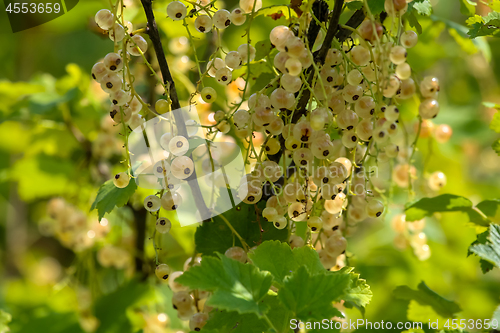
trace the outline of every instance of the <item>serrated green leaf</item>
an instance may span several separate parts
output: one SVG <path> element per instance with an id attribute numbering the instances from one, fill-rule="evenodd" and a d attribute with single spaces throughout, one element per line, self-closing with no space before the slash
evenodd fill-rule
<path id="1" fill-rule="evenodd" d="M 482 259 L 500 268 L 500 225 L 495 224 L 491 224 L 489 230 L 489 234 L 486 242 L 482 243 L 475 244 L 470 246 L 469 250 L 473 253 L 477 255 Z"/>
<path id="2" fill-rule="evenodd" d="M 437 314 L 442 316 L 446 318 L 452 318 L 456 312 L 457 313 L 461 311 L 459 305 L 442 297 L 433 291 L 422 281 L 418 286 L 418 290 L 414 290 L 406 286 L 398 286 L 393 292 L 394 297 L 398 299 L 407 300 L 414 300 L 422 305 L 429 305 L 435 310 Z"/>
<path id="3" fill-rule="evenodd" d="M 406 15 L 408 22 L 411 27 L 415 28 L 417 32 L 419 35 L 422 34 L 422 27 L 419 22 L 416 16 L 414 11 L 412 11 L 407 15 Z"/>
<path id="4" fill-rule="evenodd" d="M 493 316 L 491 320 L 492 320 L 496 319 L 500 324 L 500 307 L 499 305 L 493 314 Z"/>
<path id="5" fill-rule="evenodd" d="M 336 272 L 325 272 L 321 274 L 312 274 L 302 265 L 298 270 L 291 275 L 286 277 L 282 286 L 279 291 L 278 296 L 281 301 L 289 310 L 293 312 L 296 318 L 303 321 L 314 320 L 322 321 L 322 319 L 329 318 L 336 316 L 342 317 L 342 315 L 337 309 L 332 306 L 332 302 L 339 300 L 345 294 L 350 282 L 350 275 Z"/>
<path id="6" fill-rule="evenodd" d="M 500 157 L 500 139 L 496 141 L 492 144 L 492 148 Z"/>
<path id="7" fill-rule="evenodd" d="M 267 222 L 259 215 L 260 225 L 256 214 L 256 206 L 243 203 L 240 203 L 234 208 L 221 214 L 226 218 L 246 242 L 251 247 L 257 245 L 266 240 L 278 240 L 283 241 L 288 238 L 288 233 L 287 229 L 277 230 L 272 223 Z M 233 246 L 233 242 L 234 236 L 221 217 L 217 216 L 210 221 L 205 222 L 197 228 L 195 235 L 196 252 L 206 255 L 212 255 L 216 252 L 223 253 L 229 248 Z M 261 211 L 265 206 L 265 202 L 257 203 L 257 208 Z M 236 237 L 235 242 L 235 246 L 243 246 Z"/>
<path id="8" fill-rule="evenodd" d="M 345 295 L 342 299 L 347 302 L 351 303 L 359 309 L 364 316 L 364 309 L 369 303 L 373 295 L 369 285 L 366 282 L 366 280 L 360 278 L 360 274 L 354 273 L 352 267 L 344 267 L 340 272 L 348 273 L 350 275 L 351 283 L 346 291 Z"/>
<path id="9" fill-rule="evenodd" d="M 306 266 L 311 273 L 320 273 L 325 271 L 324 267 L 322 266 L 316 251 L 306 246 L 298 248 L 292 250 L 287 243 L 276 241 L 265 241 L 249 254 L 249 256 L 255 266 L 262 270 L 269 271 L 273 276 L 276 282 L 281 284 L 285 278 L 302 266 Z"/>
<path id="10" fill-rule="evenodd" d="M 474 38 L 482 36 L 493 37 L 500 37 L 500 12 L 490 12 L 487 16 L 483 17 L 480 22 L 477 14 L 474 17 L 467 20 L 467 23 L 470 27 L 469 33 L 470 38 Z"/>
<path id="11" fill-rule="evenodd" d="M 475 11 L 475 7 L 477 4 L 470 0 L 460 0 L 460 10 L 463 15 L 470 16 L 474 15 Z"/>
<path id="12" fill-rule="evenodd" d="M 500 133 L 500 111 L 499 111 L 494 114 L 492 119 L 490 123 L 490 129 L 494 130 L 495 132 Z"/>
<path id="13" fill-rule="evenodd" d="M 429 0 L 423 0 L 425 1 L 418 2 L 414 2 L 413 7 L 420 15 L 428 16 L 431 15 L 432 10 L 432 6 Z"/>
<path id="14" fill-rule="evenodd" d="M 264 58 L 268 55 L 269 55 L 273 47 L 269 39 L 265 39 L 267 40 L 260 41 L 255 44 L 256 53 L 255 57 L 255 61 L 258 61 Z"/>
<path id="15" fill-rule="evenodd" d="M 446 318 L 437 314 L 435 310 L 429 305 L 423 305 L 414 300 L 410 300 L 410 302 L 408 306 L 407 315 L 408 320 L 415 322 L 428 322 L 429 320 L 432 322 L 437 322 L 440 324 L 439 328 L 441 328 L 444 323 Z"/>
<path id="16" fill-rule="evenodd" d="M 445 194 L 430 198 L 423 198 L 406 207 L 406 221 L 414 221 L 419 220 L 427 216 L 431 216 L 437 212 L 461 212 L 465 213 L 469 216 L 470 222 L 478 224 L 478 225 L 487 226 L 490 221 L 477 210 L 473 208 L 472 202 L 468 199 L 464 197 L 450 194 Z"/>
<path id="17" fill-rule="evenodd" d="M 100 187 L 98 192 L 96 198 L 91 207 L 91 211 L 97 208 L 98 212 L 98 217 L 100 221 L 104 216 L 104 214 L 111 212 L 115 207 L 120 207 L 124 206 L 128 202 L 130 198 L 134 193 L 137 187 L 136 183 L 132 178 L 127 187 L 123 188 L 119 188 L 115 186 L 112 180 L 108 180 Z"/>
<path id="18" fill-rule="evenodd" d="M 378 15 L 384 11 L 384 6 L 385 0 L 370 0 L 369 2 L 368 0 L 368 5 L 372 14 L 374 15 Z"/>
<path id="19" fill-rule="evenodd" d="M 261 271 L 256 267 L 252 265 L 247 265 L 222 255 L 220 255 L 220 259 L 213 257 L 205 256 L 199 266 L 193 266 L 180 277 L 176 281 L 193 289 L 200 289 L 213 292 L 207 304 L 222 309 L 230 311 L 236 311 L 239 313 L 253 313 L 260 317 L 267 312 L 268 306 L 260 302 L 267 293 L 272 283 L 272 277 L 270 273 Z"/>
<path id="20" fill-rule="evenodd" d="M 210 317 L 207 323 L 201 331 L 203 333 L 244 333 L 267 332 L 269 328 L 268 323 L 263 319 L 252 313 L 240 314 L 235 311 L 230 311 L 215 309 L 210 313 Z M 289 319 L 291 314 L 279 300 L 277 296 L 273 296 L 268 294 L 260 301 L 272 310 L 267 313 L 268 318 L 274 326 L 279 332 L 285 332 L 289 326 Z"/>
<path id="21" fill-rule="evenodd" d="M 363 1 L 351 1 L 346 3 L 346 6 L 348 9 L 353 11 L 358 10 L 363 8 Z"/>

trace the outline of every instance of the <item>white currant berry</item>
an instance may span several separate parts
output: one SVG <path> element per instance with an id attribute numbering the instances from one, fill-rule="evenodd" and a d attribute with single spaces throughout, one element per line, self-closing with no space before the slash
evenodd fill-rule
<path id="1" fill-rule="evenodd" d="M 100 83 L 102 82 L 102 78 L 108 73 L 108 70 L 104 63 L 99 62 L 94 65 L 92 69 L 92 75 L 93 79 Z"/>
<path id="2" fill-rule="evenodd" d="M 233 114 L 233 121 L 235 125 L 236 126 L 240 128 L 244 128 L 248 123 L 250 119 L 250 115 L 247 110 L 240 109 Z"/>
<path id="3" fill-rule="evenodd" d="M 350 130 L 354 129 L 357 124 L 358 124 L 358 115 L 354 112 L 348 109 L 347 109 L 338 114 L 337 117 L 337 124 L 341 129 L 345 129 Z"/>
<path id="4" fill-rule="evenodd" d="M 353 103 L 357 101 L 359 98 L 363 96 L 363 89 L 358 85 L 354 86 L 354 85 L 347 84 L 342 91 L 342 95 L 345 101 L 349 103 Z"/>
<path id="5" fill-rule="evenodd" d="M 220 9 L 216 12 L 215 12 L 212 18 L 214 25 L 219 29 L 224 29 L 228 27 L 231 23 L 230 17 L 231 13 L 228 10 L 224 9 Z"/>
<path id="6" fill-rule="evenodd" d="M 176 156 L 181 156 L 185 154 L 189 149 L 189 143 L 187 139 L 185 137 L 181 136 L 174 136 L 169 142 L 169 152 L 170 152 Z"/>
<path id="7" fill-rule="evenodd" d="M 177 209 L 182 203 L 182 197 L 179 193 L 168 191 L 170 192 L 165 192 L 161 198 L 161 204 L 162 208 L 168 211 L 173 211 Z"/>
<path id="8" fill-rule="evenodd" d="M 452 134 L 452 129 L 449 125 L 445 124 L 440 124 L 435 128 L 434 133 L 434 137 L 438 143 L 446 143 L 450 138 Z"/>
<path id="9" fill-rule="evenodd" d="M 288 214 L 291 219 L 295 221 L 303 221 L 307 219 L 307 215 L 305 205 L 299 202 L 293 202 L 288 208 Z"/>
<path id="10" fill-rule="evenodd" d="M 241 67 L 242 63 L 242 58 L 239 52 L 235 51 L 232 51 L 228 53 L 225 58 L 225 63 L 229 68 L 233 69 L 237 69 Z"/>
<path id="11" fill-rule="evenodd" d="M 308 121 L 301 121 L 294 126 L 293 131 L 293 136 L 299 141 L 303 143 L 309 143 L 309 140 L 310 142 L 313 131 L 313 130 Z"/>
<path id="12" fill-rule="evenodd" d="M 285 63 L 285 67 L 286 73 L 287 73 L 293 76 L 299 76 L 302 70 L 302 65 L 299 59 L 295 58 L 289 58 Z"/>
<path id="13" fill-rule="evenodd" d="M 162 114 L 166 113 L 170 111 L 170 104 L 167 100 L 163 99 L 158 99 L 155 104 L 155 109 L 158 114 Z"/>
<path id="14" fill-rule="evenodd" d="M 132 111 L 131 113 L 130 108 L 122 107 L 121 107 L 117 105 L 113 105 L 110 110 L 110 116 L 113 121 L 118 124 L 124 122 L 129 122 L 132 116 Z"/>
<path id="15" fill-rule="evenodd" d="M 241 185 L 238 190 L 238 197 L 244 202 L 248 204 L 252 204 L 256 203 L 261 199 L 262 195 L 262 191 L 260 187 L 257 187 L 247 183 Z"/>
<path id="16" fill-rule="evenodd" d="M 375 142 L 381 145 L 385 143 L 389 140 L 389 134 L 386 129 L 382 128 L 375 128 L 373 134 L 373 138 Z"/>
<path id="17" fill-rule="evenodd" d="M 384 113 L 384 118 L 391 122 L 398 120 L 399 116 L 399 110 L 395 105 L 391 105 L 387 107 Z"/>
<path id="18" fill-rule="evenodd" d="M 181 2 L 177 1 L 173 1 L 168 4 L 167 9 L 167 14 L 171 19 L 175 21 L 184 19 L 186 17 L 187 13 L 187 9 L 185 5 Z"/>
<path id="19" fill-rule="evenodd" d="M 170 172 L 170 165 L 167 160 L 161 160 L 157 162 L 156 162 L 154 166 L 153 167 L 153 171 L 154 175 L 158 178 L 165 178 Z"/>
<path id="20" fill-rule="evenodd" d="M 155 212 L 159 210 L 161 206 L 161 200 L 155 195 L 150 195 L 146 197 L 144 201 L 144 205 L 145 209 L 151 212 Z"/>
<path id="21" fill-rule="evenodd" d="M 299 248 L 305 245 L 305 243 L 303 239 L 299 236 L 295 235 L 290 235 L 289 242 L 288 242 L 290 246 L 292 249 L 297 248 Z"/>
<path id="22" fill-rule="evenodd" d="M 342 136 L 342 144 L 346 147 L 350 149 L 356 147 L 358 140 L 358 138 L 354 130 L 353 130 L 344 131 L 344 132 Z"/>
<path id="23" fill-rule="evenodd" d="M 170 275 L 171 271 L 170 267 L 166 264 L 161 264 L 157 266 L 155 270 L 155 275 L 161 280 L 167 281 Z"/>
<path id="24" fill-rule="evenodd" d="M 419 107 L 419 112 L 420 116 L 424 119 L 431 119 L 436 117 L 439 112 L 440 109 L 439 104 L 435 99 L 429 98 L 421 102 L 421 103 Z"/>
<path id="25" fill-rule="evenodd" d="M 170 231 L 171 227 L 171 223 L 169 219 L 164 217 L 161 217 L 157 219 L 156 224 L 156 231 L 162 234 L 168 233 Z"/>
<path id="26" fill-rule="evenodd" d="M 189 320 L 189 326 L 190 330 L 199 332 L 204 327 L 207 322 L 210 316 L 206 313 L 200 312 L 199 313 L 195 313 Z"/>
<path id="27" fill-rule="evenodd" d="M 240 0 L 239 3 L 240 8 L 247 13 L 250 13 L 255 12 L 261 9 L 262 7 L 262 0 Z"/>
<path id="28" fill-rule="evenodd" d="M 229 68 L 225 67 L 225 68 L 218 69 L 215 74 L 215 77 L 218 83 L 225 85 L 229 84 L 232 80 L 232 72 Z"/>
<path id="29" fill-rule="evenodd" d="M 130 178 L 128 174 L 126 172 L 122 172 L 120 173 L 119 173 L 114 176 L 113 181 L 114 185 L 118 188 L 124 188 L 128 186 Z"/>
<path id="30" fill-rule="evenodd" d="M 147 42 L 142 36 L 138 35 L 134 35 L 131 39 L 132 40 L 127 43 L 127 50 L 131 55 L 136 56 L 141 56 L 141 52 L 144 53 L 146 52 L 148 48 L 148 44 Z"/>
<path id="31" fill-rule="evenodd" d="M 293 36 L 293 32 L 286 26 L 281 25 L 274 27 L 270 33 L 270 41 L 277 49 L 281 51 L 283 50 L 284 52 L 284 47 L 286 40 L 292 36 Z"/>
<path id="32" fill-rule="evenodd" d="M 408 30 L 401 35 L 401 41 L 402 45 L 406 48 L 411 48 L 415 46 L 417 44 L 418 40 L 418 36 L 414 31 Z"/>
<path id="33" fill-rule="evenodd" d="M 275 68 L 276 67 L 280 72 L 285 73 L 286 73 L 285 63 L 290 57 L 286 52 L 282 51 L 280 52 L 278 52 L 274 58 L 273 63 Z"/>
<path id="34" fill-rule="evenodd" d="M 397 65 L 401 64 L 405 62 L 406 62 L 407 52 L 405 48 L 401 46 L 393 46 L 391 50 L 389 56 L 391 62 Z"/>
<path id="35" fill-rule="evenodd" d="M 104 75 L 101 80 L 101 87 L 105 92 L 110 93 L 120 90 L 122 86 L 123 82 L 122 77 L 119 75 L 115 73 L 109 73 L 105 75 Z"/>
<path id="36" fill-rule="evenodd" d="M 246 20 L 246 15 L 244 15 L 243 10 L 239 8 L 235 8 L 231 13 L 230 18 L 229 16 L 231 23 L 232 23 L 237 26 L 240 26 L 244 24 Z"/>
<path id="37" fill-rule="evenodd" d="M 123 61 L 121 56 L 117 53 L 108 53 L 104 58 L 103 62 L 107 69 L 111 72 L 116 72 L 120 71 L 123 67 Z"/>
<path id="38" fill-rule="evenodd" d="M 274 227 L 279 230 L 286 228 L 287 224 L 287 219 L 285 217 L 281 216 L 280 217 L 275 219 L 273 222 Z"/>
<path id="39" fill-rule="evenodd" d="M 438 191 L 446 185 L 447 179 L 445 174 L 441 172 L 435 172 L 429 177 L 428 184 L 430 189 L 434 191 Z"/>
<path id="40" fill-rule="evenodd" d="M 334 235 L 329 237 L 325 242 L 325 246 L 324 249 L 328 254 L 330 256 L 335 258 L 345 252 L 347 244 L 347 242 L 345 238 L 339 235 L 334 234 Z"/>
<path id="41" fill-rule="evenodd" d="M 110 99 L 113 104 L 113 105 L 122 106 L 126 104 L 131 100 L 131 96 L 130 92 L 126 91 L 120 89 L 110 94 Z"/>
<path id="42" fill-rule="evenodd" d="M 373 132 L 373 124 L 371 120 L 369 119 L 362 119 L 364 120 L 360 121 L 356 127 L 356 133 L 359 139 L 363 141 L 368 141 L 372 138 Z"/>
<path id="43" fill-rule="evenodd" d="M 182 291 L 188 291 L 189 289 L 189 287 L 183 285 L 175 281 L 178 277 L 182 276 L 184 272 L 180 271 L 171 272 L 168 280 L 168 284 L 172 292 L 176 293 Z"/>
<path id="44" fill-rule="evenodd" d="M 201 96 L 204 102 L 209 103 L 210 103 L 214 102 L 217 98 L 217 92 L 211 87 L 204 87 L 201 92 Z"/>
<path id="45" fill-rule="evenodd" d="M 390 158 L 396 158 L 399 152 L 399 148 L 396 144 L 392 143 L 390 143 L 385 147 L 385 151 L 386 155 Z"/>
<path id="46" fill-rule="evenodd" d="M 124 39 L 125 35 L 125 31 L 124 27 L 120 24 L 119 23 L 115 23 L 112 28 L 109 29 L 109 38 L 113 41 L 120 42 Z"/>
<path id="47" fill-rule="evenodd" d="M 114 16 L 112 12 L 110 10 L 106 9 L 101 9 L 96 13 L 95 17 L 95 21 L 98 26 L 103 30 L 107 30 L 113 27 L 114 21 Z"/>
<path id="48" fill-rule="evenodd" d="M 383 214 L 384 210 L 384 206 L 383 203 L 375 199 L 370 199 L 372 200 L 369 200 L 366 206 L 366 213 L 367 213 L 369 217 L 375 218 L 379 217 Z"/>
<path id="49" fill-rule="evenodd" d="M 332 48 L 328 50 L 327 55 L 325 61 L 325 65 L 327 65 L 331 67 L 335 66 L 341 63 L 342 63 L 343 59 L 342 54 L 338 49 Z"/>
<path id="50" fill-rule="evenodd" d="M 305 49 L 305 45 L 304 43 L 299 37 L 293 36 L 294 37 L 289 37 L 285 42 L 284 48 L 286 53 L 291 57 L 296 58 L 300 58 L 302 54 Z"/>
<path id="51" fill-rule="evenodd" d="M 191 317 L 192 313 L 192 308 L 194 304 L 194 300 L 192 295 L 187 291 L 181 291 L 174 293 L 172 296 L 172 304 L 173 308 L 177 310 L 179 312 L 189 312 Z"/>
<path id="52" fill-rule="evenodd" d="M 374 115 L 376 106 L 374 101 L 372 97 L 368 96 L 363 96 L 357 100 L 355 104 L 355 111 L 358 116 L 362 118 L 369 118 Z"/>
<path id="53" fill-rule="evenodd" d="M 348 73 L 346 78 L 349 85 L 356 85 L 360 84 L 363 79 L 363 76 L 359 70 L 355 69 L 353 69 Z"/>
<path id="54" fill-rule="evenodd" d="M 312 232 L 319 232 L 320 230 L 323 226 L 323 221 L 321 217 L 317 216 L 311 216 L 307 221 L 307 223 Z"/>
<path id="55" fill-rule="evenodd" d="M 399 79 L 404 80 L 406 80 L 410 78 L 411 74 L 411 67 L 408 63 L 404 62 L 402 63 L 397 65 L 395 71 L 395 72 Z"/>
<path id="56" fill-rule="evenodd" d="M 436 99 L 439 91 L 440 90 L 439 81 L 436 77 L 434 77 L 428 76 L 424 78 L 420 84 L 420 91 L 423 97 L 426 98 L 432 98 Z"/>
<path id="57" fill-rule="evenodd" d="M 371 58 L 370 57 L 370 53 L 368 49 L 363 46 L 359 45 L 353 47 L 350 53 L 351 57 L 351 60 L 358 66 L 366 66 L 369 62 Z"/>
<path id="58" fill-rule="evenodd" d="M 270 222 L 272 222 L 274 219 L 278 214 L 276 208 L 272 207 L 266 207 L 262 212 L 262 214 L 263 218 Z"/>
<path id="59" fill-rule="evenodd" d="M 241 44 L 238 48 L 237 50 L 240 55 L 241 55 L 242 61 L 243 63 L 252 62 L 255 58 L 256 53 L 256 49 L 251 45 L 247 44 Z"/>
<path id="60" fill-rule="evenodd" d="M 130 102 L 129 103 L 129 107 L 132 113 L 135 114 L 141 111 L 142 109 L 142 105 L 137 96 L 134 96 Z"/>
<path id="61" fill-rule="evenodd" d="M 280 82 L 282 87 L 288 92 L 293 93 L 294 93 L 299 91 L 302 85 L 302 81 L 300 77 L 291 75 L 287 73 L 285 73 L 281 78 Z"/>
<path id="62" fill-rule="evenodd" d="M 212 29 L 213 23 L 212 18 L 211 18 L 207 15 L 201 15 L 196 18 L 194 23 L 195 29 L 202 33 L 207 33 L 211 31 Z"/>
<path id="63" fill-rule="evenodd" d="M 173 176 L 179 179 L 185 179 L 192 175 L 194 171 L 194 166 L 193 162 L 189 157 L 185 156 L 178 156 L 172 161 L 171 166 L 171 172 Z M 170 142 L 169 145 L 170 147 Z"/>
<path id="64" fill-rule="evenodd" d="M 272 92 L 270 97 L 272 106 L 277 109 L 291 109 L 293 106 L 295 102 L 295 97 L 293 93 L 288 92 L 281 88 L 277 88 Z"/>
<path id="65" fill-rule="evenodd" d="M 248 260 L 247 254 L 243 248 L 236 246 L 232 247 L 231 247 L 225 251 L 225 256 L 231 259 L 244 263 Z"/>

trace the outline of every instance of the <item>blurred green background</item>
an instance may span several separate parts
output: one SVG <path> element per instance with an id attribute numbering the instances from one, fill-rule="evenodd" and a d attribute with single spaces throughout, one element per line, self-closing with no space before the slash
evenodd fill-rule
<path id="1" fill-rule="evenodd" d="M 134 220 L 147 216 L 141 206 L 141 200 L 148 192 L 140 189 L 130 204 L 107 216 L 109 233 L 82 250 L 76 250 L 55 235 L 45 209 L 51 197 L 62 197 L 86 218 L 90 226 L 98 228 L 96 212 L 88 212 L 99 186 L 113 174 L 122 170 L 121 138 L 105 120 L 108 108 L 107 98 L 90 76 L 92 65 L 113 50 L 113 43 L 94 25 L 93 16 L 98 10 L 109 6 L 109 1 L 85 0 L 63 16 L 43 25 L 15 34 L 11 33 L 3 6 L 0 2 L 0 255 L 0 307 L 14 316 L 10 326 L 13 332 L 32 333 L 79 332 L 95 328 L 96 317 L 100 323 L 96 332 L 163 332 L 187 330 L 170 307 L 168 286 L 158 284 L 153 276 L 148 284 L 132 280 L 134 265 L 129 263 L 124 270 L 101 266 L 95 254 L 108 243 L 129 250 L 130 262 L 134 261 Z M 423 32 L 416 47 L 409 51 L 408 61 L 419 76 L 434 75 L 439 78 L 441 111 L 434 124 L 448 123 L 454 130 L 450 142 L 441 145 L 424 138 L 419 141 L 416 165 L 420 178 L 424 172 L 442 171 L 448 176 L 448 183 L 442 191 L 469 197 L 475 204 L 483 199 L 500 198 L 500 159 L 490 147 L 497 136 L 488 126 L 495 110 L 484 106 L 483 101 L 500 103 L 498 80 L 499 76 L 500 44 L 498 39 L 467 39 L 465 24 L 466 17 L 460 13 L 460 3 L 455 0 L 434 0 L 432 17 L 422 19 Z M 374 296 L 366 311 L 366 318 L 371 321 L 407 321 L 407 306 L 390 295 L 395 286 L 407 285 L 413 288 L 422 280 L 437 293 L 460 304 L 463 310 L 458 317 L 469 319 L 489 319 L 500 302 L 500 271 L 496 269 L 483 276 L 477 257 L 467 257 L 467 248 L 480 230 L 467 223 L 467 218 L 459 213 L 449 213 L 427 219 L 425 228 L 432 254 L 429 260 L 419 262 L 410 249 L 399 251 L 393 245 L 394 232 L 390 226 L 391 216 L 402 213 L 407 194 L 397 189 L 385 221 L 363 224 L 354 231 L 349 240 L 350 262 L 372 288 Z M 196 71 L 192 62 L 193 50 L 183 50 L 179 38 L 188 34 L 182 24 L 165 18 L 167 1 L 156 0 L 154 7 L 169 60 L 183 100 L 192 92 Z M 175 220 L 172 232 L 161 240 L 161 259 L 179 270 L 194 250 L 193 239 L 194 227 L 181 228 Z M 260 16 L 255 21 L 251 32 L 252 44 L 264 39 L 272 27 L 286 21 Z M 144 67 L 139 60 L 136 71 L 138 91 L 150 102 L 158 98 Z M 222 34 L 223 46 L 234 51 L 246 38 L 244 29 L 232 26 Z M 139 29 L 146 25 L 138 1 L 126 1 L 126 17 Z M 198 57 L 205 60 L 211 52 L 211 44 L 194 31 Z M 403 106 L 403 116 L 412 132 L 417 105 L 411 101 Z M 145 251 L 148 258 L 154 257 L 152 246 L 146 237 Z M 210 111 L 225 107 L 224 100 L 219 98 Z M 152 221 L 147 220 L 146 236 L 153 233 Z M 224 6 L 230 10 L 238 4 L 229 0 Z M 349 310 L 347 314 L 354 318 L 360 317 L 357 312 Z M 380 179 L 385 182 L 387 176 L 382 166 Z M 264 0 L 264 6 L 281 2 Z M 428 155 L 429 161 L 423 171 L 423 162 Z M 419 188 L 418 197 L 427 195 Z"/>

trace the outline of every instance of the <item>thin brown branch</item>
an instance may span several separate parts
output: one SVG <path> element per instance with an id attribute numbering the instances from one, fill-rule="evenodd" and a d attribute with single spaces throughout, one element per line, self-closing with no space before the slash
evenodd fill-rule
<path id="1" fill-rule="evenodd" d="M 181 108 L 174 81 L 167 62 L 154 16 L 152 5 L 152 0 L 141 0 L 148 22 L 148 33 L 154 48 L 164 83 L 169 88 L 169 96 L 172 102 L 172 109 L 176 110 Z M 195 171 L 191 176 L 186 179 L 191 189 L 197 209 L 202 217 L 208 217 L 208 209 L 202 195 L 197 179 Z M 174 116 L 179 134 L 187 138 L 188 136 L 187 129 L 182 114 L 178 112 L 174 112 Z"/>

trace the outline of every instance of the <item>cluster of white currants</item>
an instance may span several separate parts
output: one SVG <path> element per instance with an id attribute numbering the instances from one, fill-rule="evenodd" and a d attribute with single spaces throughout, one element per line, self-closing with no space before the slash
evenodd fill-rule
<path id="1" fill-rule="evenodd" d="M 193 3 L 194 9 L 189 14 L 190 17 L 196 15 L 194 22 L 195 29 L 201 33 L 208 33 L 214 28 L 221 30 L 225 29 L 231 25 L 240 26 L 244 24 L 247 18 L 245 14 L 257 11 L 262 7 L 262 1 L 244 0 L 240 0 L 240 7 L 235 8 L 231 12 L 225 9 L 214 10 L 210 2 L 205 0 L 201 0 Z M 167 13 L 168 17 L 175 21 L 184 20 L 188 14 L 187 9 L 185 4 L 179 1 L 171 1 L 167 7 Z"/>
<path id="2" fill-rule="evenodd" d="M 104 238 L 109 233 L 109 227 L 105 218 L 100 222 L 94 221 L 90 222 L 88 218 L 82 211 L 70 204 L 61 198 L 52 198 L 47 205 L 47 214 L 50 219 L 40 222 L 41 233 L 47 236 L 54 236 L 60 241 L 62 245 L 77 252 L 82 251 L 91 247 L 99 240 Z"/>
<path id="3" fill-rule="evenodd" d="M 115 52 L 108 53 L 101 62 L 96 63 L 92 69 L 92 77 L 100 84 L 103 91 L 109 94 L 111 103 L 110 110 L 110 116 L 116 124 L 126 123 L 133 128 L 140 126 L 143 122 L 142 118 L 139 114 L 143 106 L 142 100 L 131 88 L 131 75 L 128 69 L 128 63 L 130 60 L 130 56 L 142 56 L 148 47 L 147 41 L 140 35 L 132 34 L 133 24 L 127 21 L 120 22 L 110 10 L 102 9 L 95 16 L 95 22 L 102 29 L 108 31 L 110 38 L 114 43 L 115 47 Z"/>
<path id="4" fill-rule="evenodd" d="M 185 263 L 182 271 L 172 271 L 170 267 L 166 264 L 161 264 L 156 267 L 155 274 L 160 280 L 168 284 L 173 293 L 172 300 L 172 306 L 177 312 L 178 317 L 182 320 L 189 321 L 189 328 L 193 331 L 200 331 L 205 325 L 209 317 L 209 313 L 212 309 L 211 307 L 205 304 L 210 295 L 208 292 L 200 290 L 191 290 L 187 287 L 180 284 L 174 281 L 192 266 L 200 265 L 201 261 L 201 257 L 195 257 L 193 258 L 189 258 Z"/>
<path id="5" fill-rule="evenodd" d="M 415 255 L 418 259 L 423 261 L 428 259 L 431 254 L 430 248 L 427 242 L 427 237 L 423 230 L 425 227 L 425 219 L 411 222 L 407 222 L 404 214 L 399 214 L 394 216 L 391 222 L 391 227 L 396 233 L 394 240 L 394 246 L 402 251 L 410 245 L 413 250 Z"/>

